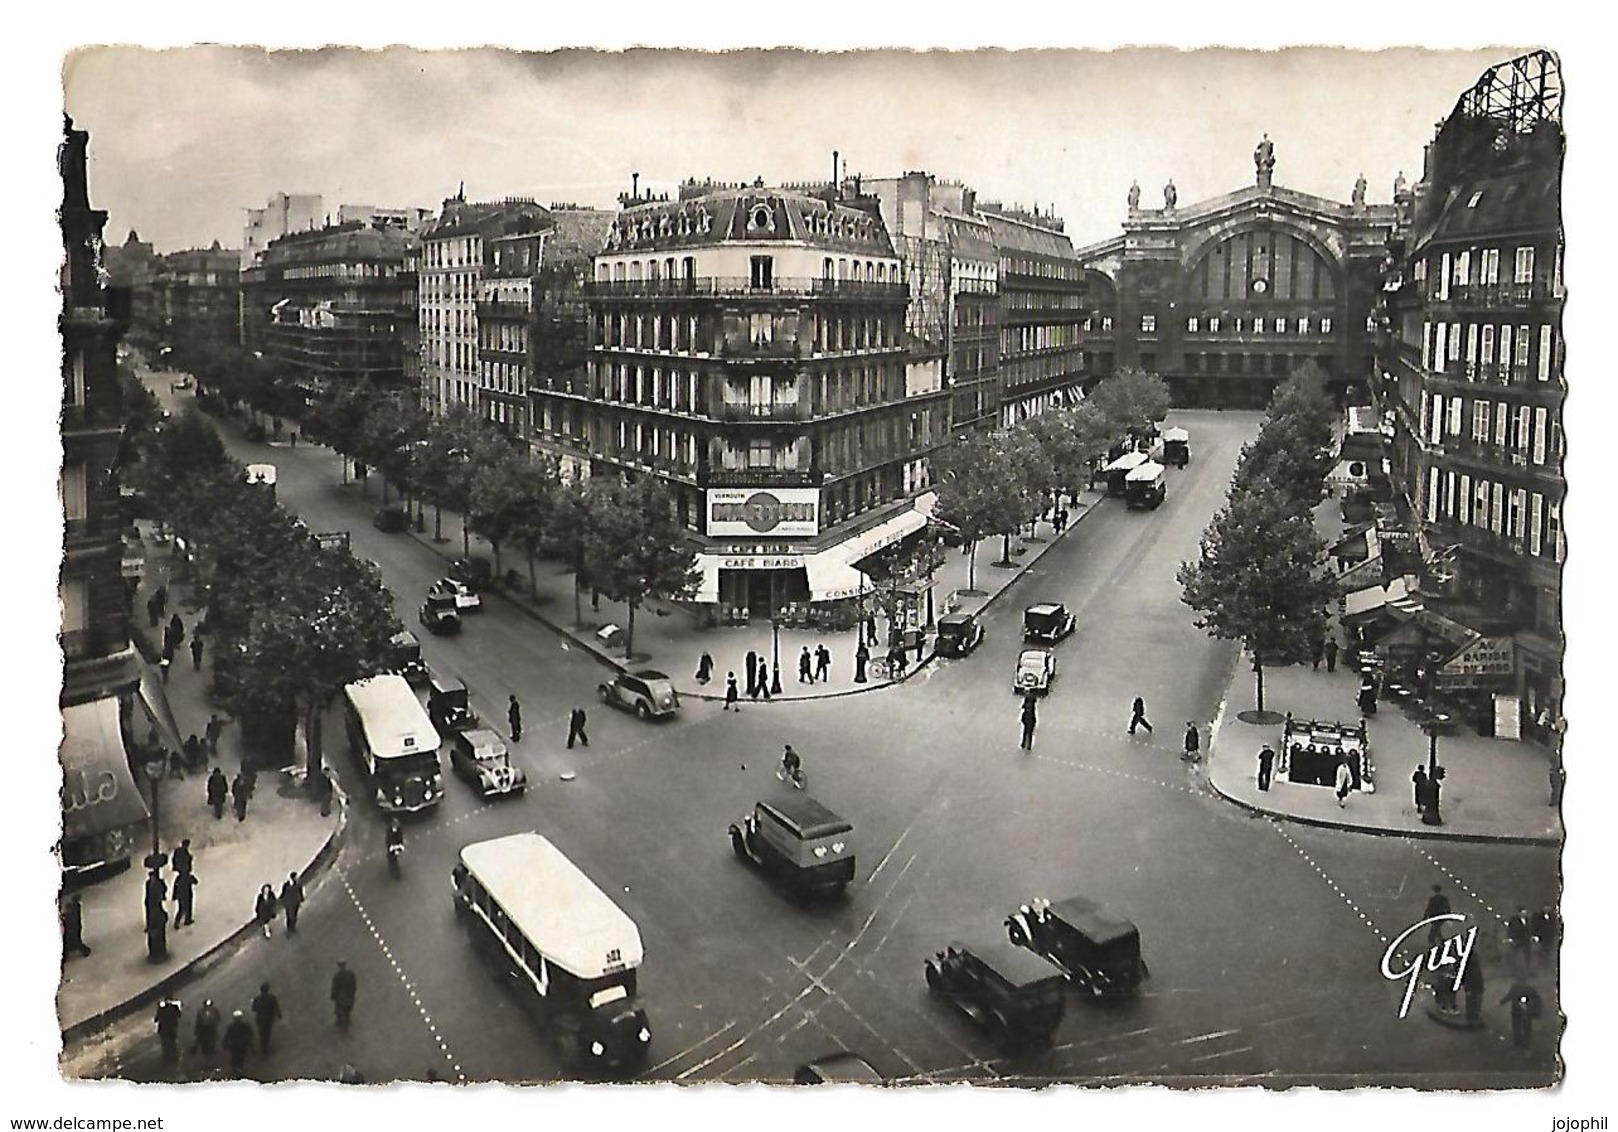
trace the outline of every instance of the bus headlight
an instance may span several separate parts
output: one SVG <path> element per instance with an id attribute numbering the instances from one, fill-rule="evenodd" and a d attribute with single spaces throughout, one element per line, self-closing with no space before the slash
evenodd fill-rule
<path id="1" fill-rule="evenodd" d="M 638 1036 L 640 1041 L 644 1043 L 648 1043 L 651 1037 L 649 1029 L 643 1026 L 640 1030 Z"/>
<path id="2" fill-rule="evenodd" d="M 592 1055 L 599 1057 L 603 1055 L 605 1051 L 604 1045 L 599 1041 L 593 1041 L 590 1048 Z"/>
<path id="3" fill-rule="evenodd" d="M 839 841 L 832 844 L 832 851 L 836 853 L 841 853 L 845 847 L 845 843 Z"/>
<path id="4" fill-rule="evenodd" d="M 826 846 L 822 845 L 823 846 L 816 846 L 813 851 L 815 857 L 820 858 L 824 858 L 827 854 L 828 851 Z"/>

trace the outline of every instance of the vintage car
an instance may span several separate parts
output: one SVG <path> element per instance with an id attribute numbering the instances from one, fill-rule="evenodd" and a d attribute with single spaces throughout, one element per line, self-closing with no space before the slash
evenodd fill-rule
<path id="1" fill-rule="evenodd" d="M 953 612 L 938 619 L 935 652 L 942 656 L 964 656 L 973 651 L 984 640 L 984 630 L 975 613 Z"/>
<path id="2" fill-rule="evenodd" d="M 416 636 L 407 630 L 402 630 L 390 639 L 383 660 L 383 671 L 402 675 L 414 688 L 426 684 L 429 679 L 429 672 L 422 657 L 420 642 Z"/>
<path id="3" fill-rule="evenodd" d="M 431 632 L 438 635 L 446 635 L 458 633 L 461 628 L 461 620 L 453 597 L 442 595 L 437 596 L 429 595 L 420 608 L 418 614 L 421 624 Z"/>
<path id="4" fill-rule="evenodd" d="M 976 943 L 955 942 L 925 961 L 924 971 L 928 987 L 982 1026 L 1003 1049 L 1046 1044 L 1064 1018 L 1066 985 L 1059 971 L 1039 956 L 999 938 Z"/>
<path id="5" fill-rule="evenodd" d="M 600 685 L 598 690 L 602 703 L 633 712 L 642 720 L 671 717 L 677 714 L 680 706 L 678 694 L 668 676 L 658 670 L 644 669 L 633 673 L 619 672 L 611 681 Z"/>
<path id="6" fill-rule="evenodd" d="M 855 876 L 855 855 L 852 838 L 853 825 L 805 794 L 772 801 L 759 801 L 741 823 L 730 825 L 728 831 L 736 857 L 757 867 L 795 892 L 842 891 Z"/>
<path id="7" fill-rule="evenodd" d="M 1163 430 L 1161 437 L 1162 441 L 1162 463 L 1184 469 L 1189 463 L 1191 458 L 1189 446 L 1189 435 L 1186 429 L 1176 427 Z"/>
<path id="8" fill-rule="evenodd" d="M 384 533 L 402 533 L 408 529 L 408 515 L 402 508 L 394 507 L 384 507 L 376 511 L 373 516 L 373 526 L 378 530 Z"/>
<path id="9" fill-rule="evenodd" d="M 472 556 L 467 558 L 457 559 L 450 565 L 449 576 L 452 580 L 462 583 L 474 591 L 482 591 L 493 587 L 493 572 L 491 564 L 487 559 L 477 556 Z"/>
<path id="10" fill-rule="evenodd" d="M 1019 656 L 1012 683 L 1013 691 L 1020 694 L 1038 693 L 1043 694 L 1048 692 L 1056 671 L 1056 660 L 1051 650 L 1040 648 L 1023 649 Z"/>
<path id="11" fill-rule="evenodd" d="M 481 721 L 469 701 L 469 689 L 463 684 L 452 684 L 440 677 L 434 676 L 430 679 L 427 705 L 429 717 L 433 725 L 442 735 L 478 727 Z"/>
<path id="12" fill-rule="evenodd" d="M 1038 898 L 1023 906 L 1005 920 L 1011 943 L 1031 950 L 1050 962 L 1078 989 L 1096 996 L 1115 996 L 1133 993 L 1150 973 L 1141 953 L 1139 932 L 1135 925 L 1088 899 L 1077 897 L 1055 903 Z"/>
<path id="13" fill-rule="evenodd" d="M 484 798 L 523 793 L 526 787 L 526 776 L 522 769 L 511 764 L 507 747 L 499 735 L 486 728 L 477 727 L 467 730 L 457 731 L 450 738 L 450 766 L 456 775 L 476 787 Z"/>
<path id="14" fill-rule="evenodd" d="M 480 595 L 469 586 L 452 578 L 442 578 L 434 583 L 427 592 L 431 595 L 448 595 L 454 599 L 458 611 L 463 615 L 469 612 L 481 612 L 482 604 Z"/>
<path id="15" fill-rule="evenodd" d="M 838 1084 L 885 1084 L 885 1079 L 865 1059 L 849 1051 L 838 1051 L 814 1059 L 798 1067 L 794 1072 L 793 1083 L 800 1085 Z"/>
<path id="16" fill-rule="evenodd" d="M 1062 603 L 1037 603 L 1026 607 L 1023 632 L 1025 640 L 1036 640 L 1054 643 L 1072 633 L 1076 626 L 1076 618 L 1067 612 Z"/>

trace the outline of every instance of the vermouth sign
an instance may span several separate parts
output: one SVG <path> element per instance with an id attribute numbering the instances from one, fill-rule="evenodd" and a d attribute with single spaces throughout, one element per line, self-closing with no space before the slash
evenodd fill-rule
<path id="1" fill-rule="evenodd" d="M 745 537 L 766 534 L 785 537 L 812 536 L 818 534 L 819 492 L 816 488 L 734 489 L 710 489 L 707 494 L 707 534 L 711 537 Z"/>

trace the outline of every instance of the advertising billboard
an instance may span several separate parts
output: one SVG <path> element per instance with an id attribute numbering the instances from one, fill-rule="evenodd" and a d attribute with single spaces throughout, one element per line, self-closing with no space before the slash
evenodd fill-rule
<path id="1" fill-rule="evenodd" d="M 819 533 L 819 490 L 815 488 L 717 488 L 707 490 L 706 534 L 710 537 L 755 537 L 766 534 L 777 537 L 811 537 Z"/>

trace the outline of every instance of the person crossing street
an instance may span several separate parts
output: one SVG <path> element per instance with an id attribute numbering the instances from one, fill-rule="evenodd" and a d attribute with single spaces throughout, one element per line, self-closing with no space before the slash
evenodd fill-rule
<path id="1" fill-rule="evenodd" d="M 1020 748 L 1027 751 L 1032 749 L 1037 720 L 1036 700 L 1034 694 L 1030 693 L 1024 697 L 1020 715 L 1022 731 Z"/>
<path id="2" fill-rule="evenodd" d="M 336 1024 L 344 1030 L 348 1027 L 357 995 L 357 979 L 353 971 L 347 966 L 346 960 L 339 959 L 331 983 L 330 998 L 334 1006 Z"/>
<path id="3" fill-rule="evenodd" d="M 508 721 L 513 742 L 520 742 L 522 735 L 522 718 L 520 705 L 515 694 L 511 694 L 509 698 L 508 711 Z"/>
<path id="4" fill-rule="evenodd" d="M 572 749 L 576 741 L 586 747 L 590 746 L 586 731 L 587 717 L 585 710 L 581 707 L 575 706 L 570 713 L 569 722 L 569 730 L 566 744 L 567 748 Z"/>
<path id="5" fill-rule="evenodd" d="M 1137 695 L 1134 699 L 1132 705 L 1132 714 L 1128 729 L 1129 735 L 1134 735 L 1138 727 L 1144 727 L 1149 734 L 1153 732 L 1153 727 L 1147 719 L 1143 697 Z"/>

